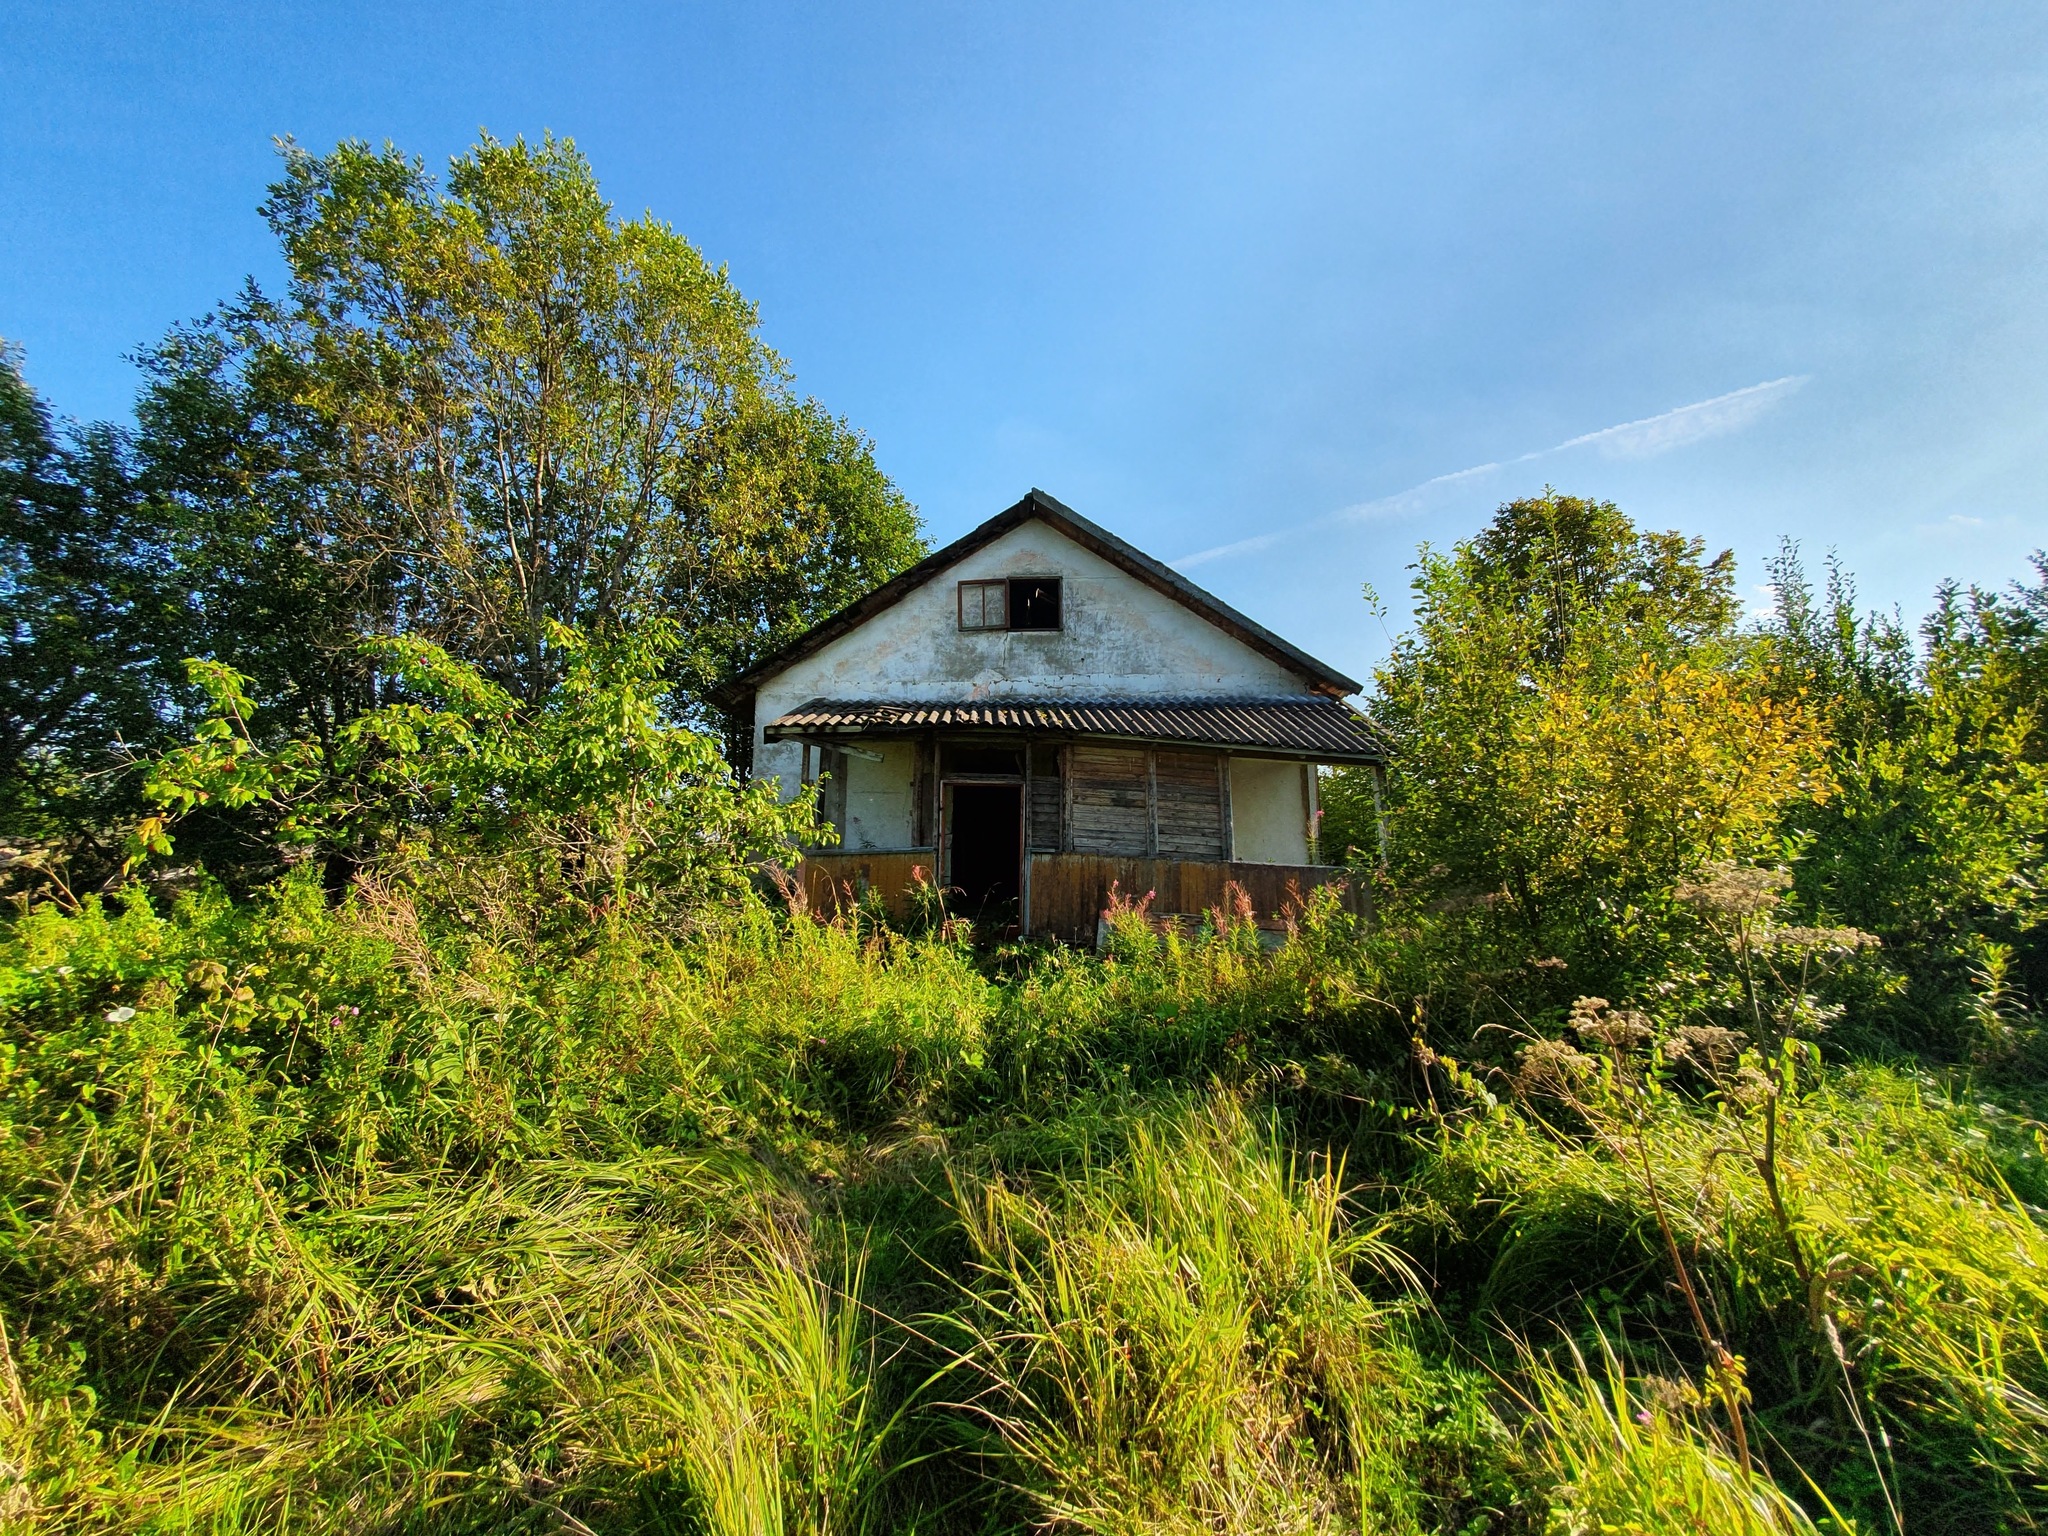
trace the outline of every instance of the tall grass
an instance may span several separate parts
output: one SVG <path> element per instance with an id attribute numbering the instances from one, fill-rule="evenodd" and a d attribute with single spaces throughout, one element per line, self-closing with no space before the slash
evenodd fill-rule
<path id="1" fill-rule="evenodd" d="M 1398 1352 L 1387 1345 L 1385 1312 L 1358 1285 L 1360 1271 L 1413 1283 L 1407 1263 L 1370 1228 L 1346 1219 L 1340 1168 L 1290 1155 L 1271 1124 L 1256 1123 L 1235 1099 L 1221 1094 L 1177 1110 L 1144 1116 L 1126 1130 L 1119 1156 L 1095 1159 L 1039 1189 L 1001 1176 L 956 1184 L 955 1198 L 974 1253 L 967 1362 L 980 1386 L 971 1403 L 995 1427 L 1042 1518 L 1093 1531 L 1182 1530 L 1299 1531 L 1334 1529 L 1383 1504 L 1403 1505 L 1403 1489 L 1383 1486 L 1393 1464 L 1388 1432 L 1399 1415 Z"/>
<path id="2" fill-rule="evenodd" d="M 2043 1200 L 2048 1172 L 2030 1122 L 1899 1071 L 1829 1069 L 1782 1106 L 1784 1191 L 1819 1285 L 1805 1288 L 1744 1152 L 1738 1101 L 1666 1092 L 1644 1139 L 1678 1251 L 1744 1366 L 1755 1459 L 1779 1489 L 1740 1476 L 1723 1420 L 1683 1396 L 1702 1369 L 1641 1168 L 1571 1117 L 1483 1099 L 1476 1078 L 1409 1055 L 1391 937 L 1314 908 L 1276 954 L 1227 913 L 1193 934 L 1121 925 L 1107 954 L 972 951 L 957 942 L 740 906 L 680 930 L 606 924 L 564 949 L 514 892 L 480 891 L 460 914 L 370 885 L 333 907 L 308 883 L 237 904 L 214 892 L 27 911 L 0 937 L 0 1520 L 24 1530 L 434 1532 L 1448 1531 L 1801 1529 L 1794 1505 L 1825 1511 L 1807 1476 L 1866 1531 L 1887 1529 L 1889 1496 L 1913 1531 L 2037 1528 L 2048 1516 Z M 1594 1369 L 1528 1349 L 1566 1330 Z"/>
<path id="3" fill-rule="evenodd" d="M 850 1533 L 875 1529 L 880 1495 L 898 1463 L 889 1459 L 889 1439 L 903 1412 L 883 1413 L 877 1397 L 878 1336 L 861 1296 L 866 1257 L 858 1248 L 849 1253 L 842 1283 L 834 1283 L 802 1237 L 784 1231 L 750 1253 L 740 1284 L 698 1295 L 689 1330 L 650 1353 L 642 1370 L 614 1391 L 611 1406 L 598 1417 L 593 1448 L 600 1460 L 642 1475 L 659 1468 L 667 1477 L 644 1490 L 663 1511 L 659 1525 L 731 1536 Z"/>
<path id="4" fill-rule="evenodd" d="M 1665 1200 L 1661 1212 L 1727 1340 L 1744 1354 L 1762 1425 L 1814 1471 L 1831 1471 L 1882 1528 L 1894 1494 L 1917 1512 L 1917 1529 L 1969 1529 L 1989 1511 L 2023 1526 L 2043 1509 L 2041 1403 L 2048 1376 L 2041 1331 L 2048 1314 L 2048 1234 L 2005 1177 L 2011 1159 L 2038 1167 L 2039 1153 L 2024 1137 L 1987 1131 L 2005 1117 L 1892 1070 L 1866 1069 L 1833 1076 L 1784 1104 L 1781 1156 L 1791 1234 L 1810 1261 L 1811 1284 L 1801 1282 L 1788 1239 L 1748 1161 L 1755 1135 L 1739 1102 L 1660 1101 L 1640 1146 Z M 1642 1166 L 1611 1144 L 1501 1108 L 1458 1125 L 1416 1184 L 1461 1220 L 1457 1262 L 1475 1277 L 1475 1306 L 1508 1327 L 1585 1315 L 1587 1305 L 1633 1316 L 1678 1359 L 1695 1359 Z"/>
<path id="5" fill-rule="evenodd" d="M 1598 1374 L 1574 1347 L 1565 1368 L 1529 1354 L 1524 1362 L 1537 1458 L 1556 1483 L 1549 1529 L 1557 1536 L 1812 1536 L 1817 1528 L 1797 1502 L 1760 1472 L 1742 1467 L 1726 1436 L 1702 1410 L 1697 1394 L 1668 1379 L 1629 1380 L 1618 1356 L 1602 1337 Z"/>

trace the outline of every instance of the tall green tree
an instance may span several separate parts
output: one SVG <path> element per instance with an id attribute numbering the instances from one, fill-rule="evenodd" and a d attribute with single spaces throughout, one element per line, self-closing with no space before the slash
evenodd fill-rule
<path id="1" fill-rule="evenodd" d="M 1624 625 L 1641 641 L 1663 644 L 1697 642 L 1725 634 L 1740 613 L 1734 590 L 1735 565 L 1732 550 L 1708 558 L 1703 541 L 1677 532 L 1639 529 L 1615 503 L 1563 495 L 1547 488 L 1542 495 L 1503 504 L 1486 527 L 1458 551 L 1459 577 L 1480 599 L 1511 614 L 1534 655 L 1547 662 L 1560 661 L 1589 627 Z"/>
<path id="2" fill-rule="evenodd" d="M 1638 530 L 1617 507 L 1551 492 L 1503 506 L 1483 533 L 1445 553 L 1423 548 L 1416 572 L 1417 619 L 1377 675 L 1373 711 L 1396 743 L 1388 810 L 1393 896 L 1424 912 L 1467 914 L 1470 930 L 1459 940 L 1473 965 L 1566 959 L 1572 987 L 1597 991 L 1641 963 L 1658 964 L 1658 915 L 1679 883 L 1713 860 L 1752 855 L 1771 846 L 1786 804 L 1825 792 L 1821 722 L 1796 694 L 1785 695 L 1759 648 L 1737 634 L 1732 557 L 1708 556 L 1700 540 Z"/>
<path id="3" fill-rule="evenodd" d="M 22 374 L 19 353 L 0 346 L 0 838 L 20 856 L 43 844 L 91 832 L 134 792 L 123 777 L 126 754 L 163 744 L 175 678 L 162 662 L 187 634 L 163 529 L 132 480 L 124 440 L 110 427 L 62 430 Z"/>
<path id="4" fill-rule="evenodd" d="M 574 145 L 551 137 L 537 144 L 485 140 L 453 162 L 444 184 L 400 151 L 347 141 L 323 156 L 286 142 L 283 173 L 263 207 L 290 274 L 279 296 L 250 289 L 206 322 L 175 333 L 151 355 L 141 437 L 150 484 L 181 507 L 196 580 L 225 573 L 205 594 L 219 655 L 304 712 L 341 718 L 377 698 L 382 685 L 345 640 L 357 634 L 412 635 L 473 663 L 518 701 L 542 700 L 564 675 L 557 627 L 594 633 L 664 619 L 678 636 L 672 675 L 685 708 L 760 653 L 923 553 L 915 510 L 876 467 L 866 439 L 791 388 L 787 366 L 759 337 L 758 315 L 725 274 L 665 223 L 617 219 Z"/>
<path id="5" fill-rule="evenodd" d="M 335 492 L 332 432 L 313 408 L 243 376 L 245 359 L 218 325 L 180 328 L 142 358 L 147 381 L 138 401 L 134 453 L 138 486 L 166 534 L 187 616 L 186 646 L 170 663 L 194 657 L 218 660 L 252 677 L 264 701 L 264 729 L 332 741 L 345 722 L 378 703 L 378 673 L 360 654 L 358 636 L 377 629 L 375 597 L 355 588 L 312 511 Z"/>

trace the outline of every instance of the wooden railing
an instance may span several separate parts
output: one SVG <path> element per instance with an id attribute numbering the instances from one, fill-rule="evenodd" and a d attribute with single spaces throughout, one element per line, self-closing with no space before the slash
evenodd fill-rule
<path id="1" fill-rule="evenodd" d="M 1114 892 L 1134 902 L 1151 895 L 1148 911 L 1157 916 L 1180 914 L 1196 916 L 1215 908 L 1232 906 L 1231 884 L 1243 892 L 1255 919 L 1268 922 L 1283 918 L 1323 885 L 1342 885 L 1341 899 L 1348 909 L 1367 916 L 1366 893 L 1341 867 L 1193 860 L 1150 859 L 1078 854 L 1040 854 L 1031 856 L 1030 931 L 1092 944 L 1098 920 Z"/>
<path id="2" fill-rule="evenodd" d="M 1342 867 L 1041 853 L 1030 855 L 1026 908 L 1029 932 L 1084 943 L 1094 942 L 1099 917 L 1115 892 L 1135 902 L 1151 894 L 1149 910 L 1158 916 L 1199 914 L 1231 903 L 1228 887 L 1234 884 L 1243 892 L 1257 921 L 1278 922 L 1321 886 L 1339 886 L 1342 905 L 1360 916 L 1369 916 L 1369 893 Z M 910 914 L 910 891 L 920 872 L 928 882 L 933 876 L 935 852 L 927 849 L 885 852 L 837 851 L 811 854 L 800 863 L 797 876 L 812 910 L 830 915 L 869 891 L 877 893 L 895 918 Z"/>
<path id="3" fill-rule="evenodd" d="M 911 891 L 919 879 L 934 884 L 935 849 L 878 852 L 844 851 L 813 853 L 802 859 L 795 873 L 810 909 L 823 915 L 834 915 L 872 890 L 879 893 L 893 919 L 900 921 L 911 915 Z"/>

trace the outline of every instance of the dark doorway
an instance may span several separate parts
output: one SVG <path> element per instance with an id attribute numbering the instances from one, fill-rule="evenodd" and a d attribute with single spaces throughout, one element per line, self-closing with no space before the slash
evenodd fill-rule
<path id="1" fill-rule="evenodd" d="M 950 885 L 959 889 L 961 911 L 975 915 L 1002 904 L 1015 905 L 1020 896 L 1021 786 L 1013 784 L 949 782 L 946 786 Z"/>

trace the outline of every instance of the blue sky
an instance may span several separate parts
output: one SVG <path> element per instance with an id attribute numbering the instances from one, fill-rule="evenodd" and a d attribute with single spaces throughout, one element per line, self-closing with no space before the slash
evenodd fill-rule
<path id="1" fill-rule="evenodd" d="M 1399 605 L 1415 543 L 1468 536 L 1499 501 L 1549 482 L 1737 549 L 1750 587 L 1781 533 L 1841 554 L 1872 602 L 1919 614 L 1941 576 L 1996 584 L 2024 574 L 2048 519 L 2048 6 L 1821 4 L 1745 5 L 707 5 L 168 6 L 16 3 L 0 11 L 0 334 L 26 347 L 29 377 L 67 415 L 124 416 L 136 381 L 123 355 L 278 265 L 255 209 L 275 168 L 270 137 L 389 139 L 438 163 L 489 131 L 574 136 L 623 213 L 653 210 L 730 268 L 804 388 L 859 425 L 943 540 L 1041 485 L 1330 661 L 1362 674 L 1386 643 L 1358 597 L 1368 580 Z"/>

